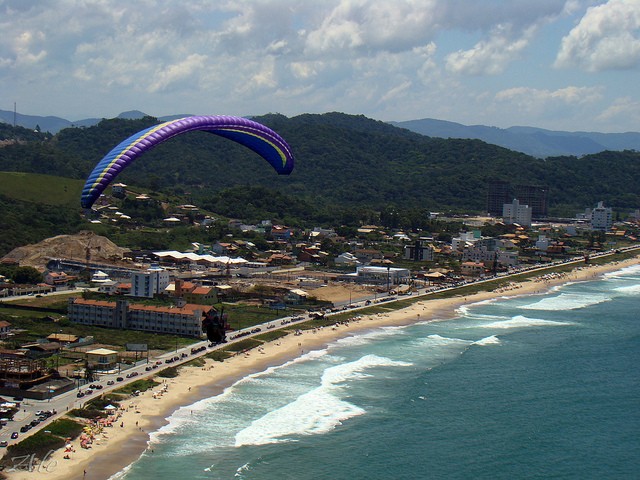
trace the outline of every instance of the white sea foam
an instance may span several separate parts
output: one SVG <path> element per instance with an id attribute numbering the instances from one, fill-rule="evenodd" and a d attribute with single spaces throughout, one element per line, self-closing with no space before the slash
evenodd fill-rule
<path id="1" fill-rule="evenodd" d="M 573 310 L 587 307 L 605 302 L 610 301 L 612 297 L 602 294 L 587 294 L 561 293 L 560 295 L 552 297 L 546 297 L 534 303 L 527 305 L 520 306 L 521 309 L 530 310 L 561 311 L 559 310 Z"/>
<path id="2" fill-rule="evenodd" d="M 626 295 L 636 295 L 640 294 L 640 285 L 629 285 L 631 286 L 618 287 L 613 290 L 617 292 Z"/>
<path id="3" fill-rule="evenodd" d="M 470 316 L 475 316 L 476 314 L 472 312 L 478 307 L 484 306 L 498 302 L 502 297 L 494 297 L 487 299 L 483 300 L 472 303 L 462 305 L 456 308 L 455 311 L 456 315 L 465 317 Z"/>
<path id="4" fill-rule="evenodd" d="M 468 344 L 472 343 L 471 341 L 457 338 L 445 337 L 441 336 L 437 334 L 434 334 L 427 336 L 427 341 L 432 344 L 438 344 L 442 345 L 451 344 Z"/>
<path id="5" fill-rule="evenodd" d="M 108 478 L 107 480 L 119 480 L 124 479 L 127 474 L 131 469 L 133 465 L 133 463 L 124 468 L 118 472 L 117 472 Z"/>
<path id="6" fill-rule="evenodd" d="M 497 336 L 493 335 L 492 336 L 486 337 L 477 341 L 473 342 L 474 345 L 482 346 L 493 345 L 497 345 L 501 344 L 501 341 Z"/>
<path id="7" fill-rule="evenodd" d="M 626 267 L 616 271 L 606 273 L 602 276 L 606 279 L 615 279 L 619 278 L 630 279 L 634 279 L 633 276 L 636 275 L 640 275 L 640 265 L 633 265 Z M 640 277 L 636 278 L 640 280 Z"/>
<path id="8" fill-rule="evenodd" d="M 263 371 L 254 373 L 241 378 L 232 385 L 224 389 L 222 393 L 216 396 L 202 399 L 190 405 L 180 407 L 167 418 L 168 423 L 154 432 L 150 433 L 149 443 L 158 443 L 162 435 L 169 435 L 180 431 L 184 428 L 197 424 L 201 421 L 199 414 L 208 412 L 213 404 L 228 402 L 233 398 L 233 402 L 237 404 L 242 402 L 241 398 L 237 397 L 236 393 L 239 386 L 251 383 L 258 383 L 263 379 L 267 379 L 275 372 L 295 364 L 318 359 L 327 355 L 329 349 L 322 349 L 310 351 L 301 356 L 286 362 L 281 365 L 269 367 Z"/>
<path id="9" fill-rule="evenodd" d="M 365 333 L 352 335 L 350 336 L 338 339 L 331 343 L 330 347 L 335 346 L 346 347 L 351 346 L 364 345 L 370 343 L 374 340 L 396 335 L 405 335 L 404 331 L 408 326 L 392 326 L 390 327 L 382 327 Z"/>
<path id="10" fill-rule="evenodd" d="M 396 361 L 374 355 L 366 355 L 359 360 L 327 368 L 322 375 L 320 386 L 300 396 L 292 402 L 268 413 L 262 417 L 252 422 L 250 426 L 238 432 L 235 437 L 235 446 L 258 445 L 288 441 L 293 441 L 293 436 L 319 434 L 329 432 L 346 420 L 366 413 L 364 409 L 338 398 L 341 384 L 351 380 L 366 377 L 365 371 L 371 368 L 387 366 L 411 366 L 411 363 Z"/>
<path id="11" fill-rule="evenodd" d="M 494 322 L 478 326 L 481 328 L 494 328 L 501 329 L 524 328 L 531 327 L 554 326 L 568 326 L 574 324 L 570 322 L 560 322 L 527 317 L 518 315 L 520 316 L 515 316 L 509 320 Z"/>

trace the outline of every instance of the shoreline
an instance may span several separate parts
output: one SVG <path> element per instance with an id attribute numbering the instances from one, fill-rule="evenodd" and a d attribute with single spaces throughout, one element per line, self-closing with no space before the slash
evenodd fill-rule
<path id="1" fill-rule="evenodd" d="M 113 427 L 104 429 L 106 436 L 99 435 L 91 449 L 81 449 L 79 439 L 71 442 L 75 450 L 67 461 L 61 448 L 48 459 L 49 469 L 41 468 L 31 472 L 5 472 L 9 480 L 66 479 L 105 480 L 120 472 L 146 452 L 151 455 L 150 435 L 169 423 L 169 417 L 180 408 L 219 394 L 242 378 L 294 359 L 311 351 L 323 348 L 339 339 L 388 326 L 410 325 L 418 322 L 446 320 L 455 317 L 459 308 L 465 305 L 511 297 L 546 293 L 553 287 L 573 282 L 594 280 L 607 273 L 640 263 L 640 255 L 627 260 L 599 265 L 585 265 L 563 274 L 549 274 L 521 282 L 512 282 L 508 288 L 446 298 L 420 300 L 408 307 L 383 313 L 371 314 L 344 324 L 304 331 L 299 335 L 290 334 L 219 363 L 208 358 L 204 367 L 181 367 L 178 377 L 166 379 L 154 378 L 165 383 L 122 402 L 121 406 L 125 409 Z M 167 389 L 166 393 L 158 394 L 165 384 Z"/>

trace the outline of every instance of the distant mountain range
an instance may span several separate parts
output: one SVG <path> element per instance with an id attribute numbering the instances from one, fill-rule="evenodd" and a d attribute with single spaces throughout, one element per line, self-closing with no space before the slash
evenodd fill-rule
<path id="1" fill-rule="evenodd" d="M 388 122 L 392 125 L 430 137 L 440 138 L 475 139 L 540 158 L 568 155 L 578 157 L 607 150 L 614 151 L 633 150 L 640 151 L 640 132 L 612 133 L 555 131 L 532 127 L 515 126 L 505 129 L 480 125 L 469 126 L 453 122 L 427 118 L 400 122 Z M 90 118 L 73 121 L 53 116 L 35 116 L 15 113 L 15 125 L 30 129 L 39 127 L 41 131 L 54 134 L 65 128 L 76 127 L 84 128 L 96 125 L 103 119 L 99 118 Z M 117 118 L 126 119 L 139 119 L 149 115 L 141 111 L 134 110 L 120 113 Z M 0 109 L 0 121 L 14 125 L 14 112 Z M 159 117 L 162 122 L 190 115 L 188 114 L 175 115 Z"/>
<path id="2" fill-rule="evenodd" d="M 555 131 L 532 127 L 515 126 L 504 129 L 479 125 L 468 126 L 452 122 L 433 119 L 422 119 L 400 122 L 390 122 L 393 126 L 401 127 L 426 136 L 442 138 L 477 139 L 512 150 L 522 152 L 540 158 L 568 155 L 581 156 L 605 151 L 640 150 L 640 132 L 614 133 Z"/>
<path id="3" fill-rule="evenodd" d="M 26 115 L 15 112 L 15 125 L 30 129 L 35 129 L 40 126 L 40 131 L 55 134 L 65 128 L 80 127 L 78 128 L 96 126 L 103 118 L 88 118 L 75 121 L 71 121 L 55 116 L 42 116 Z M 116 118 L 133 120 L 142 118 L 148 115 L 143 112 L 135 110 L 120 113 Z M 14 111 L 0 110 L 0 121 L 13 125 L 14 123 Z M 183 114 L 181 115 L 175 115 L 159 117 L 159 120 L 166 121 L 190 115 L 188 114 Z"/>

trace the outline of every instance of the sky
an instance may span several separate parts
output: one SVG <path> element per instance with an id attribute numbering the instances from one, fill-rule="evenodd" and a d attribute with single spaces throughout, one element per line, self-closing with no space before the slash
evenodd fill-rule
<path id="1" fill-rule="evenodd" d="M 57 116 L 73 121 L 89 118 L 112 118 L 125 111 L 139 110 L 156 117 L 179 114 L 250 116 L 277 112 L 290 117 L 306 113 L 345 112 L 384 121 L 398 121 L 432 118 L 470 125 L 482 124 L 504 128 L 516 125 L 559 130 L 613 132 L 640 131 L 640 0 L 125 0 L 0 0 L 0 108 L 30 115 Z"/>

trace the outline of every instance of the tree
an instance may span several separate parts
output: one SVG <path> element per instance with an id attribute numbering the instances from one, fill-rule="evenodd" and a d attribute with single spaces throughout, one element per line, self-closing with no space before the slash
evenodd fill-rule
<path id="1" fill-rule="evenodd" d="M 35 284 L 43 282 L 43 277 L 41 273 L 36 269 L 32 267 L 24 266 L 26 267 L 18 267 L 13 274 L 12 278 L 15 283 L 20 284 Z"/>

